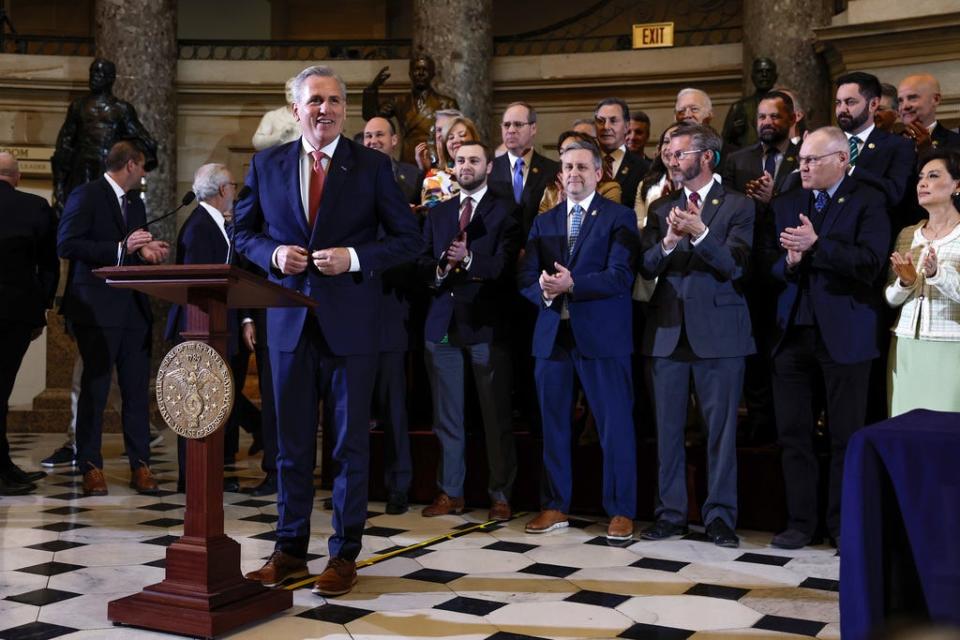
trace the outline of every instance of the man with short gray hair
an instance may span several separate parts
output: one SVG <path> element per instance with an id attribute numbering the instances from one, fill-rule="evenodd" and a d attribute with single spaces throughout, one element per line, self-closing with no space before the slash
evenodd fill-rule
<path id="1" fill-rule="evenodd" d="M 675 107 L 676 121 L 685 123 L 709 125 L 713 117 L 712 102 L 708 94 L 702 90 L 688 87 L 678 91 Z"/>
<path id="2" fill-rule="evenodd" d="M 278 519 L 275 550 L 262 568 L 246 575 L 270 587 L 307 575 L 307 551 L 310 539 L 320 399 L 331 407 L 334 463 L 338 469 L 333 488 L 333 515 L 327 567 L 314 583 L 315 594 L 340 595 L 349 592 L 357 582 L 356 562 L 366 521 L 369 454 L 369 417 L 379 345 L 382 287 L 381 274 L 388 268 L 414 259 L 422 246 L 417 222 L 395 181 L 389 157 L 342 136 L 348 100 L 343 82 L 330 67 L 312 65 L 294 78 L 294 112 L 302 132 L 299 140 L 259 152 L 252 158 L 246 181 L 251 195 L 238 203 L 235 221 L 237 250 L 269 274 L 270 281 L 312 297 L 316 307 L 270 308 L 267 313 L 269 347 L 277 409 L 279 440 L 278 469 Z"/>

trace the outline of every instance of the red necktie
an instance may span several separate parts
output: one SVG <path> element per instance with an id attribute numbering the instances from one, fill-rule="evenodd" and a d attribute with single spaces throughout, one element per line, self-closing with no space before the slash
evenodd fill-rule
<path id="1" fill-rule="evenodd" d="M 321 200 L 325 179 L 325 173 L 322 163 L 322 159 L 326 157 L 323 152 L 317 150 L 310 153 L 314 160 L 312 173 L 309 186 L 308 205 L 308 223 L 311 228 L 315 221 Z"/>
<path id="2" fill-rule="evenodd" d="M 461 207 L 461 212 L 459 220 L 459 228 L 461 232 L 466 228 L 470 221 L 473 210 L 472 198 L 468 196 L 464 200 Z"/>
<path id="3" fill-rule="evenodd" d="M 689 197 L 689 202 L 696 207 L 700 205 L 700 195 L 696 192 L 692 192 Z"/>

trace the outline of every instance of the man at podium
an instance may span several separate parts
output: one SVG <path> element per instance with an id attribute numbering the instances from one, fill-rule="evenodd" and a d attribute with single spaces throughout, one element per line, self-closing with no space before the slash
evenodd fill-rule
<path id="1" fill-rule="evenodd" d="M 346 108 L 345 83 L 327 66 L 311 66 L 298 73 L 293 83 L 294 111 L 302 135 L 298 140 L 256 153 L 245 180 L 251 195 L 239 203 L 236 213 L 236 249 L 269 273 L 270 280 L 314 298 L 319 304 L 313 312 L 301 307 L 268 309 L 268 342 L 276 397 L 279 435 L 277 540 L 275 550 L 262 568 L 246 576 L 270 586 L 307 575 L 306 559 L 313 503 L 319 399 L 332 402 L 333 460 L 337 467 L 333 491 L 333 534 L 329 540 L 329 562 L 312 589 L 321 596 L 349 593 L 357 579 L 355 563 L 366 519 L 368 470 L 368 422 L 379 343 L 381 273 L 387 268 L 415 258 L 422 244 L 416 220 L 395 182 L 389 157 L 342 137 Z M 377 240 L 381 226 L 386 236 Z"/>

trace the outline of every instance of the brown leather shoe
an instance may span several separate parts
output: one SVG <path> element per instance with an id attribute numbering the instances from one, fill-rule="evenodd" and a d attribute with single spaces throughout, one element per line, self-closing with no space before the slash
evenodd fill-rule
<path id="1" fill-rule="evenodd" d="M 503 521 L 507 521 L 511 519 L 512 515 L 512 511 L 509 503 L 502 501 L 494 501 L 492 504 L 488 514 L 488 520 Z"/>
<path id="2" fill-rule="evenodd" d="M 628 540 L 633 537 L 634 525 L 633 521 L 627 517 L 618 515 L 611 518 L 607 531 L 606 538 L 612 540 Z"/>
<path id="3" fill-rule="evenodd" d="M 350 592 L 358 580 L 355 562 L 338 557 L 334 557 L 329 560 L 325 569 L 316 580 L 312 589 L 313 594 L 324 596 L 338 596 Z"/>
<path id="4" fill-rule="evenodd" d="M 535 534 L 539 534 L 567 527 L 569 526 L 567 515 L 557 510 L 551 510 L 547 509 L 540 512 L 534 519 L 527 523 L 525 529 L 526 533 Z"/>
<path id="5" fill-rule="evenodd" d="M 245 574 L 246 579 L 260 582 L 267 587 L 274 587 L 288 580 L 302 578 L 309 575 L 305 559 L 295 557 L 278 550 L 275 550 L 260 569 Z"/>
<path id="6" fill-rule="evenodd" d="M 451 514 L 461 514 L 464 510 L 464 500 L 462 497 L 458 498 L 452 498 L 444 493 L 440 493 L 434 500 L 432 504 L 424 508 L 421 513 L 423 517 L 433 517 Z"/>
<path id="7" fill-rule="evenodd" d="M 84 473 L 82 487 L 84 496 L 103 496 L 108 494 L 108 489 L 103 471 L 88 461 L 89 469 Z"/>
<path id="8" fill-rule="evenodd" d="M 159 486 L 149 467 L 145 463 L 132 471 L 130 483 L 130 487 L 135 489 L 139 494 L 156 495 L 159 491 Z"/>

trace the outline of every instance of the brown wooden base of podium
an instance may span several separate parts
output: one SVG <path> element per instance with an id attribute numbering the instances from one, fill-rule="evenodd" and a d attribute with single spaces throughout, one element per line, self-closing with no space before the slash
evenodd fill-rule
<path id="1" fill-rule="evenodd" d="M 239 571 L 239 544 L 225 536 L 206 540 L 185 536 L 167 548 L 166 580 L 146 587 L 140 593 L 109 602 L 108 619 L 115 624 L 121 624 L 186 635 L 210 638 L 285 610 L 292 606 L 292 591 L 268 589 L 257 582 L 244 579 Z"/>

